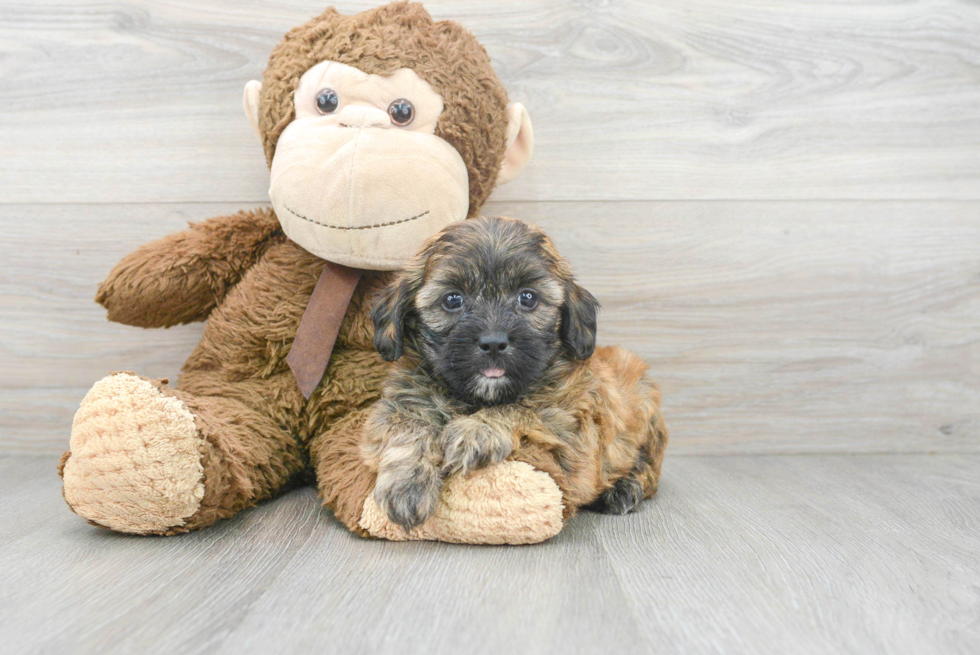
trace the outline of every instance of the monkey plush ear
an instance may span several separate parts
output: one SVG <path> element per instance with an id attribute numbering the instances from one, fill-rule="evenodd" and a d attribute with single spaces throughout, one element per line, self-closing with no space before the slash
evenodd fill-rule
<path id="1" fill-rule="evenodd" d="M 522 103 L 512 103 L 507 107 L 508 122 L 507 143 L 501 167 L 497 180 L 497 185 L 503 185 L 518 177 L 527 164 L 533 152 L 534 141 L 532 125 L 528 114 Z"/>
<path id="2" fill-rule="evenodd" d="M 588 359 L 592 354 L 596 345 L 597 318 L 599 303 L 591 293 L 573 282 L 569 282 L 566 288 L 566 297 L 561 309 L 561 335 L 563 343 L 569 355 L 578 360 Z"/>
<path id="3" fill-rule="evenodd" d="M 243 100 L 244 107 L 247 118 L 254 132 L 261 142 L 262 136 L 259 127 L 259 116 L 260 98 L 262 83 L 256 80 L 251 80 L 245 85 Z"/>
<path id="4" fill-rule="evenodd" d="M 396 282 L 386 287 L 380 294 L 372 311 L 372 318 L 374 325 L 374 347 L 385 361 L 395 361 L 403 355 L 404 325 L 407 315 L 413 304 L 414 293 L 406 273 L 403 273 Z"/>

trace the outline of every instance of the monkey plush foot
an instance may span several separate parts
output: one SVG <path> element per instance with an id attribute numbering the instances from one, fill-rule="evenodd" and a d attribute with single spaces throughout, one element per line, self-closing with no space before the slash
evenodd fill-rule
<path id="1" fill-rule="evenodd" d="M 389 521 L 370 494 L 365 502 L 359 526 L 372 536 L 396 541 L 413 540 L 432 540 L 456 543 L 483 544 L 527 544 L 541 542 L 557 534 L 562 528 L 563 508 L 561 492 L 551 477 L 524 462 L 506 461 L 474 472 L 467 476 L 453 476 L 446 480 L 439 503 L 434 513 L 426 522 L 407 533 L 399 526 Z"/>
<path id="2" fill-rule="evenodd" d="M 136 534 L 165 533 L 196 512 L 204 495 L 202 452 L 203 439 L 195 426 L 194 417 L 179 399 L 165 395 L 147 379 L 121 372 L 98 381 L 84 398 L 73 422 L 69 451 L 63 459 L 64 497 L 74 512 L 91 522 L 116 531 Z"/>

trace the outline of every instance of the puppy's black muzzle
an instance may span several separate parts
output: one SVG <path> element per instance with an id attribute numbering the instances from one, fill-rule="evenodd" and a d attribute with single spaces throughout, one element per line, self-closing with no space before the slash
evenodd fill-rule
<path id="1" fill-rule="evenodd" d="M 480 298 L 447 336 L 442 346 L 439 358 L 431 362 L 436 372 L 447 384 L 452 393 L 472 406 L 484 406 L 516 401 L 541 374 L 554 352 L 554 336 L 550 331 L 539 333 L 534 330 L 528 321 L 519 315 L 513 305 L 513 300 L 509 295 L 504 298 Z M 499 380 L 491 395 L 485 395 L 487 387 L 482 384 L 489 376 Z M 502 369 L 500 377 L 485 375 L 489 369 Z"/>

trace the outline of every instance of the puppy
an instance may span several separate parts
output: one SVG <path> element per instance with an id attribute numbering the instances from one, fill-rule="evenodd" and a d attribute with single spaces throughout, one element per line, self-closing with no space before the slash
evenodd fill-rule
<path id="1" fill-rule="evenodd" d="M 660 393 L 645 375 L 646 365 L 636 356 L 618 347 L 595 349 L 598 303 L 590 293 L 576 284 L 567 264 L 543 231 L 509 218 L 477 218 L 454 224 L 429 240 L 405 270 L 380 295 L 373 311 L 375 349 L 388 361 L 398 360 L 366 425 L 365 458 L 378 473 L 374 499 L 392 521 L 411 531 L 434 512 L 445 476 L 464 473 L 510 458 L 526 462 L 551 475 L 563 493 L 565 519 L 582 506 L 611 513 L 627 513 L 656 491 L 667 434 L 660 412 Z"/>

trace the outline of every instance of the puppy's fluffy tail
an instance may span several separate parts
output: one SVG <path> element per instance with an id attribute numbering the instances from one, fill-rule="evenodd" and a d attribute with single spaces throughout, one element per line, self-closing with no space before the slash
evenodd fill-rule
<path id="1" fill-rule="evenodd" d="M 633 473 L 641 484 L 644 498 L 649 498 L 656 493 L 661 472 L 661 467 L 665 449 L 668 441 L 668 430 L 658 407 L 657 411 L 650 417 L 643 445 L 641 447 L 636 466 Z"/>
<path id="2" fill-rule="evenodd" d="M 664 453 L 668 440 L 668 429 L 661 412 L 661 395 L 658 385 L 645 374 L 649 365 L 633 353 L 618 346 L 597 349 L 596 356 L 608 366 L 620 393 L 617 399 L 632 411 L 616 414 L 631 416 L 635 422 L 631 425 L 623 426 L 622 433 L 636 439 L 637 457 L 634 467 L 628 476 L 639 481 L 644 499 L 653 496 L 657 490 Z"/>

